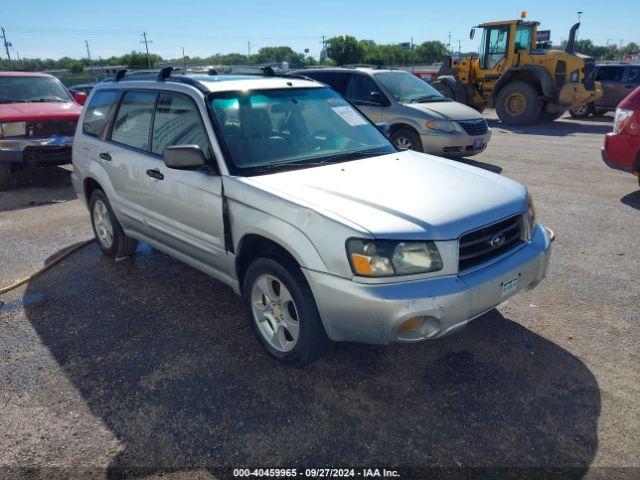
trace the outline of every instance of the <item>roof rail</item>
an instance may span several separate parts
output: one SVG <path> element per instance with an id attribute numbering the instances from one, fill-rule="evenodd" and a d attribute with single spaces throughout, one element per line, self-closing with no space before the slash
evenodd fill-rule
<path id="1" fill-rule="evenodd" d="M 123 79 L 124 78 L 127 71 L 127 69 L 121 69 L 117 71 L 114 76 L 114 81 L 117 82 Z"/>
<path id="2" fill-rule="evenodd" d="M 158 81 L 165 81 L 171 74 L 174 69 L 172 66 L 168 66 L 161 68 L 157 78 Z"/>

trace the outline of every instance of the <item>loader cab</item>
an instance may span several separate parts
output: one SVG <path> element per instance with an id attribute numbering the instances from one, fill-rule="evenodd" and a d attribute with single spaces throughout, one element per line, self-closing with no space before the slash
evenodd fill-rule
<path id="1" fill-rule="evenodd" d="M 486 23 L 478 26 L 483 30 L 479 53 L 479 70 L 486 74 L 500 72 L 517 62 L 516 55 L 522 50 L 530 50 L 535 48 L 537 22 L 529 22 L 521 20 L 497 22 Z"/>

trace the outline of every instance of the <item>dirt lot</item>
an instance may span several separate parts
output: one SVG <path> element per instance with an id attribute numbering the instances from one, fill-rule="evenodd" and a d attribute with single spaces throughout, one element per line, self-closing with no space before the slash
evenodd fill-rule
<path id="1" fill-rule="evenodd" d="M 356 466 L 527 467 L 516 475 L 569 478 L 640 478 L 640 254 L 640 193 L 636 178 L 607 168 L 599 158 L 603 134 L 611 130 L 611 117 L 586 121 L 563 120 L 540 127 L 507 128 L 492 120 L 493 138 L 487 151 L 467 162 L 524 182 L 535 197 L 540 222 L 555 229 L 557 237 L 548 278 L 534 291 L 519 295 L 478 320 L 461 333 L 433 343 L 379 347 L 341 343 L 324 359 L 303 370 L 284 367 L 267 358 L 251 335 L 241 304 L 229 288 L 143 245 L 133 258 L 114 263 L 92 243 L 42 276 L 0 298 L 0 458 L 0 477 L 94 477 L 149 476 L 213 478 L 220 467 Z M 0 286 L 37 269 L 68 246 L 92 236 L 87 210 L 73 195 L 67 170 L 57 169 L 19 178 L 18 189 L 0 195 Z"/>

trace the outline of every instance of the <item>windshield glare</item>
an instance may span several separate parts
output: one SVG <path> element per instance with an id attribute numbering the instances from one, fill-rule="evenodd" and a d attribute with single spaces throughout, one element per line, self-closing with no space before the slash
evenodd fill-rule
<path id="1" fill-rule="evenodd" d="M 72 101 L 66 90 L 57 79 L 48 77 L 36 77 L 20 76 L 18 77 L 0 77 L 0 103 L 36 102 L 61 101 L 69 102 Z"/>
<path id="2" fill-rule="evenodd" d="M 384 87 L 398 102 L 405 103 L 425 102 L 434 101 L 446 101 L 447 99 L 437 90 L 423 80 L 407 72 L 398 72 L 385 72 L 375 73 L 375 77 Z"/>
<path id="3" fill-rule="evenodd" d="M 394 152 L 396 151 L 383 134 L 338 94 L 327 88 L 283 89 L 223 92 L 214 93 L 208 98 L 231 161 L 229 167 L 233 171 L 247 175 L 280 168 L 286 169 L 328 162 L 337 162 Z"/>

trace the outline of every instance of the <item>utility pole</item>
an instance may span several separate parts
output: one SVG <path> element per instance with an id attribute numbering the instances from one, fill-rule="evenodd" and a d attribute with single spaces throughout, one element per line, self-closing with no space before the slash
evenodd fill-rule
<path id="1" fill-rule="evenodd" d="M 149 71 L 151 68 L 151 63 L 150 58 L 148 45 L 149 43 L 153 43 L 153 41 L 147 39 L 146 32 L 142 33 L 143 40 L 139 43 L 144 43 L 146 48 L 147 61 Z"/>
<path id="2" fill-rule="evenodd" d="M 614 39 L 608 38 L 607 37 L 606 42 L 605 51 L 603 55 L 602 60 L 606 60 L 606 58 L 609 52 L 609 43 Z"/>
<path id="3" fill-rule="evenodd" d="M 578 17 L 578 23 L 581 23 L 581 18 L 583 13 L 582 11 L 578 11 L 577 13 Z M 575 40 L 577 41 L 578 39 L 579 29 L 576 33 Z"/>
<path id="4" fill-rule="evenodd" d="M 85 45 L 87 53 L 88 62 L 88 66 L 90 71 L 93 77 L 93 70 L 91 66 L 91 58 L 89 45 L 87 40 L 85 40 Z M 94 80 L 98 80 L 96 79 L 94 78 Z"/>
<path id="5" fill-rule="evenodd" d="M 451 47 L 451 31 L 449 31 L 448 34 L 448 41 L 447 48 L 450 54 L 452 52 Z"/>
<path id="6" fill-rule="evenodd" d="M 248 41 L 248 59 L 251 55 L 251 43 L 252 42 Z"/>
<path id="7" fill-rule="evenodd" d="M 7 41 L 4 27 L 1 27 L 2 34 L 4 45 L 5 47 L 8 60 L 9 63 L 11 63 L 11 59 L 10 54 L 9 47 L 12 46 L 10 42 Z"/>
<path id="8" fill-rule="evenodd" d="M 183 65 L 185 73 L 186 73 L 187 69 L 186 57 L 185 55 L 184 46 L 181 47 L 182 49 Z"/>
<path id="9" fill-rule="evenodd" d="M 462 40 L 458 39 L 458 55 L 460 58 L 461 54 L 461 41 Z"/>
<path id="10" fill-rule="evenodd" d="M 620 59 L 622 62 L 623 58 L 623 39 L 620 39 L 619 49 L 620 53 Z"/>

